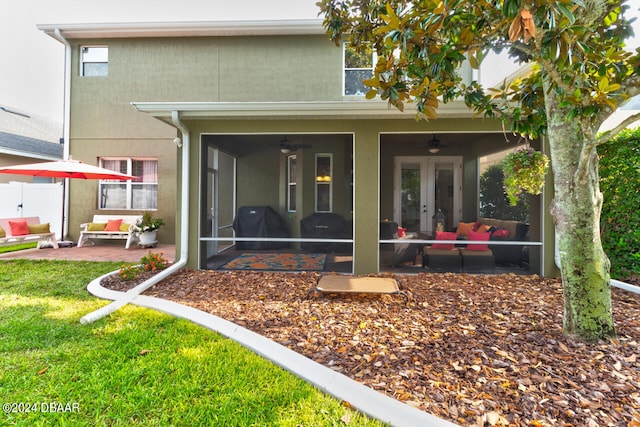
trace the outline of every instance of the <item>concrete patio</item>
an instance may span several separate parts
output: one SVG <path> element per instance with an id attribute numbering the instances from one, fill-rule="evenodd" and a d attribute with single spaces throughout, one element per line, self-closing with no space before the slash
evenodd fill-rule
<path id="1" fill-rule="evenodd" d="M 31 249 L 0 254 L 0 260 L 19 259 L 48 260 L 100 261 L 106 261 L 137 262 L 150 251 L 154 253 L 163 253 L 163 256 L 172 262 L 175 260 L 175 245 L 159 244 L 154 248 L 141 248 L 134 244 L 130 249 L 125 249 L 123 242 L 101 242 L 95 245 L 89 245 L 79 248 L 75 245 L 71 247 L 61 247 L 58 249 L 49 248 L 37 249 Z"/>

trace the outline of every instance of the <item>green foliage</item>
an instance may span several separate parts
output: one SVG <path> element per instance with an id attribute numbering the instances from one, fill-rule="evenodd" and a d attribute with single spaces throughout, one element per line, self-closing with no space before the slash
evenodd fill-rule
<path id="1" fill-rule="evenodd" d="M 626 276 L 640 274 L 640 212 L 638 195 L 640 195 L 640 128 L 632 131 L 627 130 L 608 143 L 600 146 L 598 150 L 600 157 L 599 169 L 600 177 L 600 187 L 603 194 L 603 205 L 601 217 L 601 234 L 603 248 L 611 260 L 611 272 L 613 277 L 622 278 Z"/>
<path id="2" fill-rule="evenodd" d="M 119 277 L 123 280 L 128 281 L 136 279 L 140 274 L 140 268 L 137 266 L 131 265 L 127 265 L 123 264 L 120 269 L 118 273 Z"/>
<path id="3" fill-rule="evenodd" d="M 150 250 L 149 253 L 141 258 L 142 267 L 144 271 L 157 271 L 165 269 L 168 266 L 169 262 L 164 256 L 163 258 L 163 253 L 152 253 Z"/>
<path id="4" fill-rule="evenodd" d="M 141 219 L 134 225 L 133 230 L 139 232 L 153 231 L 157 231 L 164 223 L 163 219 L 159 217 L 153 217 L 153 213 L 150 211 L 145 211 Z"/>
<path id="5" fill-rule="evenodd" d="M 515 206 L 511 206 L 504 190 L 504 174 L 500 165 L 492 165 L 483 172 L 480 177 L 480 216 L 484 217 L 516 220 L 529 223 L 529 205 L 527 195 L 523 194 L 518 197 L 518 201 Z"/>
<path id="6" fill-rule="evenodd" d="M 78 406 L 75 412 L 19 412 L 2 414 L 1 425 L 22 426 L 240 426 L 334 426 L 343 424 L 341 419 L 348 411 L 354 426 L 381 426 L 382 423 L 345 408 L 342 403 L 320 392 L 308 384 L 236 343 L 198 325 L 149 309 L 127 306 L 107 317 L 89 325 L 80 324 L 79 317 L 107 303 L 88 294 L 86 284 L 96 277 L 118 268 L 116 263 L 17 260 L 0 262 L 0 400 L 4 403 L 46 403 L 55 402 Z"/>
<path id="7" fill-rule="evenodd" d="M 407 102 L 412 101 L 420 118 L 434 119 L 439 104 L 463 99 L 469 107 L 486 116 L 503 120 L 512 131 L 533 137 L 545 134 L 547 121 L 545 97 L 556 97 L 565 120 L 583 119 L 590 120 L 598 119 L 639 90 L 633 82 L 640 63 L 638 55 L 624 49 L 624 40 L 634 33 L 624 13 L 629 9 L 627 1 L 529 0 L 508 0 L 494 2 L 472 0 L 407 2 L 403 0 L 387 0 L 383 2 L 364 2 L 360 0 L 322 0 L 317 3 L 325 17 L 324 24 L 328 36 L 338 44 L 344 36 L 356 50 L 373 45 L 378 58 L 373 77 L 364 83 L 371 88 L 368 97 L 377 96 L 402 110 Z M 507 82 L 488 93 L 478 82 L 466 82 L 459 73 L 467 59 L 473 68 L 478 68 L 489 51 L 507 51 L 517 62 L 535 65 L 530 75 Z M 543 89 L 543 78 L 549 89 L 546 94 Z"/>
<path id="8" fill-rule="evenodd" d="M 520 195 L 524 193 L 535 195 L 541 194 L 544 184 L 545 178 L 549 163 L 548 157 L 544 154 L 530 148 L 522 148 L 506 155 L 501 164 L 504 175 L 504 188 L 511 206 L 516 206 Z"/>

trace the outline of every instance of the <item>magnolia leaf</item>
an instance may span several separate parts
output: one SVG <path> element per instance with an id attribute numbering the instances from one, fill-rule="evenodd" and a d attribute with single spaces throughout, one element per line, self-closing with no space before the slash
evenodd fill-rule
<path id="1" fill-rule="evenodd" d="M 525 43 L 527 43 L 531 38 L 535 38 L 536 31 L 534 22 L 533 17 L 531 13 L 528 9 L 523 9 L 520 14 L 522 22 Z"/>
<path id="2" fill-rule="evenodd" d="M 468 57 L 470 65 L 474 69 L 479 69 L 480 67 L 480 65 L 475 55 L 471 55 Z"/>
<path id="3" fill-rule="evenodd" d="M 372 99 L 376 97 L 377 95 L 377 90 L 373 89 L 367 91 L 366 96 L 365 94 L 366 99 Z"/>
<path id="4" fill-rule="evenodd" d="M 369 78 L 371 79 L 366 79 L 362 81 L 364 85 L 365 85 L 369 87 L 374 87 L 372 88 L 380 87 L 380 83 L 378 79 L 374 78 Z"/>
<path id="5" fill-rule="evenodd" d="M 37 375 L 41 375 L 45 373 L 49 368 L 48 366 L 44 368 L 37 372 Z"/>
<path id="6" fill-rule="evenodd" d="M 606 91 L 605 90 L 609 85 L 609 81 L 607 77 L 605 76 L 599 81 L 598 85 L 598 89 L 602 92 Z"/>
<path id="7" fill-rule="evenodd" d="M 516 16 L 512 22 L 509 29 L 509 39 L 512 43 L 516 41 L 521 37 L 522 33 L 522 29 L 521 25 L 520 16 Z"/>

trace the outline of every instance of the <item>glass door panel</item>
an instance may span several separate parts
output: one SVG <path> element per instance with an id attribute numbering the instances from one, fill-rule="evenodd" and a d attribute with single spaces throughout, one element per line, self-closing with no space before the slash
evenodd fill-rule
<path id="1" fill-rule="evenodd" d="M 399 225 L 405 228 L 409 231 L 420 231 L 420 218 L 422 202 L 421 197 L 421 172 L 419 164 L 403 164 L 401 172 L 401 219 Z"/>
<path id="2" fill-rule="evenodd" d="M 453 216 L 454 212 L 454 199 L 453 195 L 454 181 L 453 165 L 436 163 L 435 168 L 435 187 L 434 191 L 435 195 L 435 212 L 437 213 L 439 209 L 446 217 L 446 229 L 451 229 L 454 224 L 454 220 Z"/>

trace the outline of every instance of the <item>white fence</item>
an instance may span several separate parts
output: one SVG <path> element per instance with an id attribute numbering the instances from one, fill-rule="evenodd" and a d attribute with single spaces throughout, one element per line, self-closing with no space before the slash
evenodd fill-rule
<path id="1" fill-rule="evenodd" d="M 13 182 L 6 184 L 0 184 L 0 218 L 14 218 L 39 216 L 41 223 L 50 223 L 51 231 L 56 233 L 58 239 L 62 239 L 63 207 L 63 183 L 46 184 L 42 183 L 32 183 Z"/>

